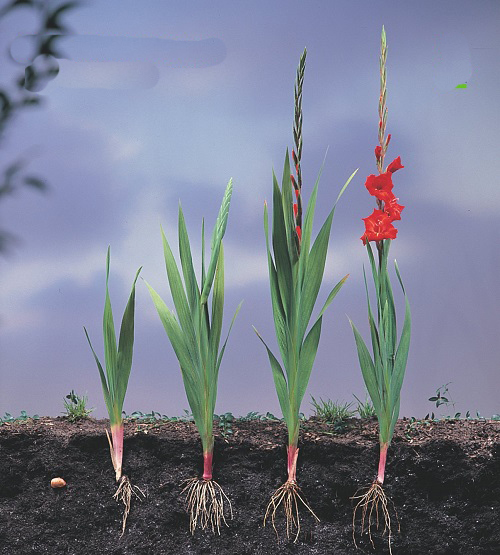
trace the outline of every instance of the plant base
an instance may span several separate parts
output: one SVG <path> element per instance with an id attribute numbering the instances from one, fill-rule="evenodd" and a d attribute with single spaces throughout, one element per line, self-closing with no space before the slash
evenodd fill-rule
<path id="1" fill-rule="evenodd" d="M 121 538 L 125 531 L 126 523 L 130 510 L 132 496 L 134 496 L 141 500 L 140 494 L 144 498 L 146 497 L 143 491 L 137 486 L 133 486 L 127 476 L 123 475 L 120 480 L 118 488 L 113 497 L 117 502 L 121 501 L 125 506 L 122 522 L 122 532 L 120 536 Z"/>
<path id="2" fill-rule="evenodd" d="M 315 514 L 304 498 L 300 494 L 300 489 L 295 480 L 289 480 L 274 492 L 268 505 L 266 511 L 263 524 L 265 526 L 268 518 L 270 518 L 277 537 L 279 541 L 279 535 L 275 525 L 276 513 L 280 505 L 283 505 L 286 521 L 286 533 L 288 539 L 296 529 L 294 543 L 298 540 L 300 529 L 299 504 L 299 500 L 319 523 L 319 519 Z"/>
<path id="3" fill-rule="evenodd" d="M 361 510 L 361 534 L 363 534 L 366 528 L 372 547 L 375 548 L 371 532 L 372 525 L 375 521 L 377 530 L 379 529 L 379 509 L 382 514 L 384 521 L 384 526 L 383 535 L 388 534 L 388 545 L 390 555 L 392 555 L 391 542 L 391 519 L 389 511 L 389 502 L 392 504 L 398 526 L 398 532 L 400 532 L 400 526 L 397 513 L 393 503 L 385 494 L 382 484 L 376 479 L 369 488 L 367 492 L 361 495 L 355 495 L 350 499 L 359 500 L 354 508 L 352 526 L 353 524 L 353 538 L 355 546 L 358 548 L 355 537 L 355 520 L 358 509 Z"/>
<path id="4" fill-rule="evenodd" d="M 218 483 L 213 480 L 200 479 L 196 477 L 186 481 L 182 493 L 186 493 L 187 510 L 190 517 L 190 530 L 193 535 L 198 525 L 203 530 L 210 526 L 213 533 L 217 532 L 220 536 L 220 529 L 221 523 L 228 526 L 225 515 L 225 500 L 229 506 L 229 515 L 232 520 L 233 515 L 231 502 Z"/>

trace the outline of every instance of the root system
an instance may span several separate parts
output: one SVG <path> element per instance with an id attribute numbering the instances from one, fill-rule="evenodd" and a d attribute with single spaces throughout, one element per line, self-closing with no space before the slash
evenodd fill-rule
<path id="1" fill-rule="evenodd" d="M 120 537 L 122 537 L 125 531 L 126 523 L 130 510 L 132 497 L 134 496 L 141 500 L 141 495 L 143 500 L 146 496 L 146 495 L 138 486 L 132 485 L 128 477 L 123 475 L 120 480 L 118 488 L 113 497 L 115 500 L 124 504 L 124 512 L 122 522 L 122 532 Z"/>
<path id="2" fill-rule="evenodd" d="M 361 510 L 361 536 L 366 529 L 373 548 L 375 547 L 371 531 L 372 525 L 375 521 L 377 530 L 379 529 L 379 509 L 383 517 L 384 523 L 383 536 L 387 533 L 389 552 L 392 555 L 391 542 L 392 533 L 391 524 L 391 519 L 389 509 L 389 502 L 393 507 L 398 527 L 398 532 L 400 532 L 400 526 L 398 516 L 393 503 L 387 496 L 384 491 L 382 484 L 376 479 L 369 488 L 367 492 L 361 495 L 355 495 L 350 499 L 358 501 L 354 509 L 352 522 L 353 532 L 353 538 L 355 546 L 358 547 L 356 542 L 355 533 L 355 522 L 358 509 Z"/>
<path id="3" fill-rule="evenodd" d="M 219 484 L 213 480 L 200 479 L 196 477 L 186 481 L 182 493 L 186 494 L 187 511 L 190 517 L 190 530 L 193 535 L 198 526 L 204 530 L 210 526 L 214 534 L 216 530 L 220 536 L 220 527 L 222 523 L 227 526 L 225 503 L 226 502 L 228 506 L 229 518 L 233 519 L 233 514 L 231 502 Z"/>
<path id="4" fill-rule="evenodd" d="M 294 543 L 297 542 L 301 528 L 300 524 L 299 507 L 298 500 L 310 512 L 318 523 L 319 519 L 305 500 L 300 494 L 300 490 L 296 481 L 288 480 L 279 488 L 273 494 L 270 501 L 267 506 L 263 524 L 265 526 L 269 517 L 279 541 L 279 535 L 275 523 L 277 511 L 281 504 L 284 510 L 286 522 L 286 531 L 287 539 L 295 532 Z"/>

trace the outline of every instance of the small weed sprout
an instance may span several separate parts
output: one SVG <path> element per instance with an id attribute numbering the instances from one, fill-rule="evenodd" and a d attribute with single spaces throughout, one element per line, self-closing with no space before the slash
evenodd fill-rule
<path id="1" fill-rule="evenodd" d="M 88 419 L 94 408 L 87 409 L 87 403 L 88 399 L 86 395 L 81 396 L 77 395 L 72 389 L 71 392 L 67 395 L 64 400 L 64 407 L 66 411 L 66 416 L 70 422 L 76 422 L 80 420 Z"/>
<path id="2" fill-rule="evenodd" d="M 365 397 L 365 401 L 363 402 L 355 395 L 353 394 L 358 403 L 358 405 L 355 412 L 358 412 L 359 418 L 364 419 L 371 419 L 376 417 L 376 412 L 374 407 L 369 398 Z"/>
<path id="3" fill-rule="evenodd" d="M 18 422 L 27 422 L 30 420 L 39 420 L 40 418 L 38 414 L 34 414 L 32 417 L 28 415 L 27 411 L 20 411 L 20 416 L 16 417 L 9 413 L 5 412 L 4 416 L 0 418 L 0 425 L 8 424 Z"/>
<path id="4" fill-rule="evenodd" d="M 348 403 L 346 402 L 342 403 L 338 401 L 334 402 L 329 399 L 325 401 L 320 397 L 319 403 L 312 395 L 311 397 L 311 403 L 315 411 L 315 416 L 319 419 L 329 423 L 337 424 L 344 423 L 354 415 L 355 411 L 350 410 L 352 403 Z"/>

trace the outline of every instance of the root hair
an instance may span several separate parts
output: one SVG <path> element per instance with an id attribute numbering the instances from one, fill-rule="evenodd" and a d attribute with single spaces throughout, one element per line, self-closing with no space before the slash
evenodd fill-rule
<path id="1" fill-rule="evenodd" d="M 400 532 L 400 525 L 396 509 L 391 499 L 386 495 L 382 485 L 378 480 L 375 480 L 365 493 L 361 495 L 357 495 L 360 490 L 350 499 L 355 500 L 359 500 L 354 508 L 352 524 L 353 530 L 353 540 L 357 549 L 358 547 L 355 536 L 355 520 L 358 509 L 361 510 L 361 536 L 366 529 L 371 545 L 375 549 L 371 531 L 372 525 L 374 522 L 378 531 L 379 527 L 379 507 L 384 520 L 384 524 L 383 535 L 388 534 L 388 540 L 389 554 L 392 555 L 391 542 L 392 535 L 391 524 L 391 518 L 389 510 L 389 503 L 391 503 L 396 517 L 397 525 L 397 531 Z"/>
<path id="2" fill-rule="evenodd" d="M 300 524 L 299 509 L 299 500 L 319 523 L 319 519 L 308 504 L 306 500 L 301 496 L 299 488 L 296 481 L 292 480 L 288 480 L 274 492 L 267 506 L 263 524 L 264 527 L 269 517 L 279 542 L 279 535 L 275 523 L 277 509 L 282 505 L 284 510 L 286 522 L 286 535 L 288 540 L 296 529 L 294 543 L 297 542 L 301 528 Z"/>
<path id="3" fill-rule="evenodd" d="M 233 520 L 233 514 L 231 502 L 219 484 L 213 480 L 206 480 L 195 477 L 184 482 L 185 485 L 181 493 L 185 493 L 186 497 L 187 509 L 189 516 L 191 533 L 193 534 L 198 526 L 204 531 L 209 526 L 214 534 L 216 530 L 220 536 L 220 527 L 222 523 L 226 526 L 229 526 L 226 520 L 225 511 L 225 502 L 227 502 L 229 509 L 229 518 Z"/>

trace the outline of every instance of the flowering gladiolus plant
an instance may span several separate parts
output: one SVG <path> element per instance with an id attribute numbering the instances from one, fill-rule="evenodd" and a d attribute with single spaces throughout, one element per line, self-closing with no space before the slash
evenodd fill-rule
<path id="1" fill-rule="evenodd" d="M 132 364 L 134 337 L 135 287 L 141 268 L 137 271 L 127 305 L 122 320 L 118 345 L 117 345 L 111 305 L 108 287 L 110 264 L 110 248 L 108 247 L 106 263 L 106 293 L 103 320 L 103 330 L 105 357 L 105 372 L 93 348 L 87 330 L 83 327 L 98 368 L 104 397 L 110 420 L 111 439 L 106 429 L 116 480 L 119 486 L 114 496 L 117 500 L 122 501 L 125 507 L 122 523 L 122 536 L 125 530 L 126 522 L 130 509 L 132 495 L 138 496 L 137 491 L 144 495 L 137 486 L 132 486 L 128 477 L 122 473 L 123 446 L 124 430 L 122 414 L 124 400 Z"/>
<path id="2" fill-rule="evenodd" d="M 363 219 L 365 223 L 365 231 L 361 238 L 367 249 L 375 287 L 377 302 L 377 320 L 373 316 L 368 293 L 368 288 L 365 274 L 365 285 L 368 303 L 368 315 L 373 353 L 373 357 L 355 326 L 351 323 L 355 338 L 359 360 L 364 380 L 378 419 L 379 427 L 380 456 L 377 477 L 365 494 L 352 498 L 359 500 L 353 513 L 353 542 L 357 509 L 362 509 L 361 530 L 363 534 L 366 517 L 369 537 L 372 544 L 371 525 L 374 511 L 378 528 L 378 508 L 380 504 L 384 519 L 384 532 L 388 531 L 389 551 L 391 551 L 391 525 L 388 507 L 388 499 L 383 489 L 387 453 L 399 413 L 401 388 L 405 372 L 410 341 L 411 323 L 409 304 L 396 261 L 395 263 L 396 274 L 405 298 L 405 316 L 402 330 L 398 343 L 395 305 L 387 265 L 388 255 L 391 242 L 397 235 L 397 230 L 392 223 L 400 219 L 403 208 L 393 193 L 392 175 L 403 167 L 399 156 L 384 170 L 384 159 L 391 135 L 385 138 L 385 132 L 387 119 L 386 96 L 386 61 L 387 51 L 385 30 L 382 28 L 380 65 L 381 87 L 379 106 L 379 145 L 374 149 L 379 175 L 368 175 L 365 185 L 370 194 L 375 196 L 377 207 L 369 217 Z M 370 242 L 375 242 L 378 253 L 378 264 L 376 264 Z"/>
<path id="3" fill-rule="evenodd" d="M 222 329 L 224 298 L 224 255 L 222 241 L 226 229 L 232 190 L 232 179 L 227 186 L 211 239 L 211 258 L 206 270 L 205 265 L 205 247 L 204 228 L 202 224 L 202 241 L 201 282 L 198 287 L 192 260 L 190 244 L 182 209 L 179 204 L 178 223 L 179 251 L 183 280 L 166 237 L 162 230 L 164 254 L 168 279 L 177 317 L 173 313 L 151 286 L 147 284 L 153 301 L 179 362 L 188 401 L 202 441 L 204 468 L 202 479 L 196 477 L 188 480 L 185 489 L 190 516 L 190 529 L 193 534 L 198 524 L 204 529 L 210 526 L 213 532 L 220 532 L 221 521 L 226 524 L 224 501 L 228 502 L 230 515 L 232 519 L 231 503 L 220 486 L 212 477 L 213 452 L 214 448 L 213 419 L 216 399 L 219 370 L 231 328 L 241 305 L 236 310 L 225 341 L 219 350 Z M 211 311 L 207 302 L 212 291 Z"/>
<path id="4" fill-rule="evenodd" d="M 269 238 L 269 227 L 267 203 L 264 209 L 264 223 L 273 315 L 282 364 L 277 359 L 255 329 L 257 334 L 266 348 L 282 413 L 288 429 L 287 467 L 288 479 L 273 495 L 267 507 L 264 524 L 269 516 L 276 532 L 275 519 L 277 509 L 282 505 L 285 512 L 287 537 L 296 528 L 295 542 L 300 533 L 299 501 L 318 519 L 301 495 L 296 479 L 298 449 L 300 405 L 306 391 L 319 343 L 323 314 L 341 288 L 348 276 L 339 281 L 328 296 L 313 325 L 307 331 L 322 281 L 332 221 L 336 203 L 330 212 L 311 247 L 311 238 L 319 179 L 315 184 L 302 222 L 302 177 L 300 164 L 302 151 L 302 118 L 301 103 L 306 54 L 304 49 L 297 72 L 295 95 L 294 141 L 296 150 L 292 150 L 292 158 L 295 165 L 296 178 L 291 174 L 288 150 L 285 159 L 281 190 L 273 172 L 272 255 Z M 340 191 L 337 202 L 355 174 L 354 172 Z"/>

